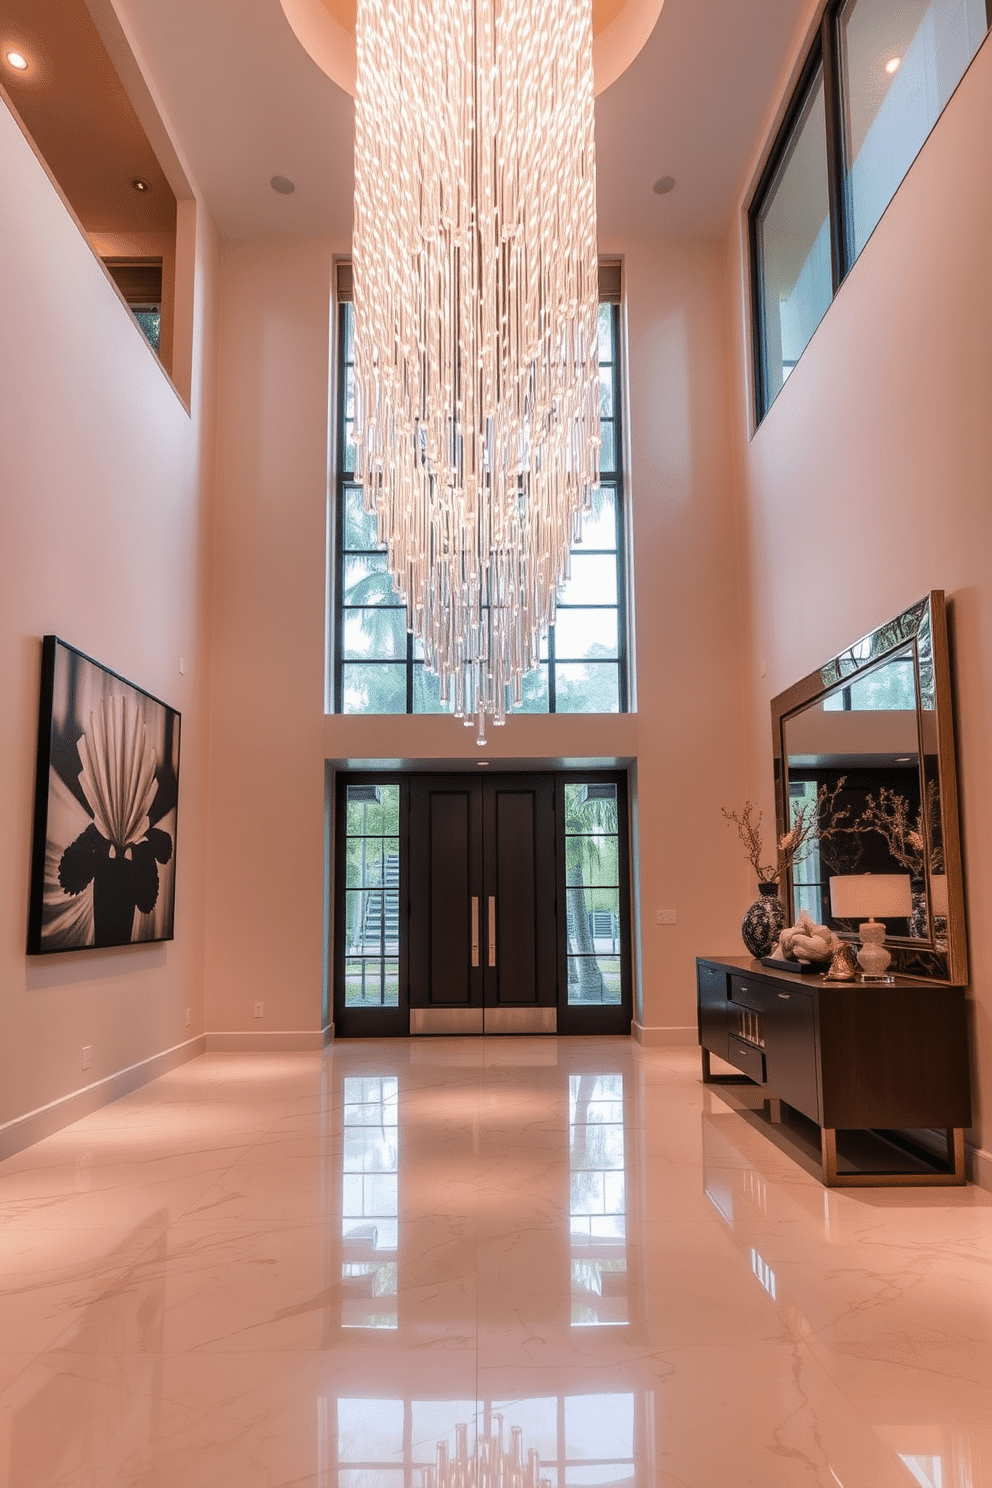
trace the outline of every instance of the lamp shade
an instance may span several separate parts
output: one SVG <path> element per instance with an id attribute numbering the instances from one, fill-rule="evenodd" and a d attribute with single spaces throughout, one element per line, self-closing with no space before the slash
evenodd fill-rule
<path id="1" fill-rule="evenodd" d="M 931 898 L 931 910 L 933 914 L 946 916 L 948 912 L 948 891 L 946 875 L 938 875 L 932 874 L 929 879 Z"/>
<path id="2" fill-rule="evenodd" d="M 909 917 L 912 912 L 911 878 L 907 874 L 863 874 L 833 877 L 830 881 L 831 914 L 834 918 L 860 920 L 891 917 Z"/>

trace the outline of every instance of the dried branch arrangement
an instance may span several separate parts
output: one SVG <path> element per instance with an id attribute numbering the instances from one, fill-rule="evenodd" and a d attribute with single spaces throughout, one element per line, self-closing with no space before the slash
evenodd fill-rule
<path id="1" fill-rule="evenodd" d="M 720 808 L 727 823 L 736 825 L 740 839 L 760 883 L 779 884 L 787 871 L 805 858 L 815 845 L 840 832 L 853 830 L 846 822 L 850 814 L 849 808 L 838 808 L 836 802 L 847 777 L 841 777 L 832 789 L 822 784 L 814 801 L 805 802 L 795 813 L 790 829 L 781 835 L 775 844 L 776 856 L 774 864 L 762 862 L 764 850 L 761 828 L 762 814 L 749 799 L 739 812 Z"/>

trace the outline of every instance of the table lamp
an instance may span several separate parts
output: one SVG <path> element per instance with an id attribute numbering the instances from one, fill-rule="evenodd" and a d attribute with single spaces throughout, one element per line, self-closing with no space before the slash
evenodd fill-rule
<path id="1" fill-rule="evenodd" d="M 885 917 L 908 918 L 912 913 L 911 878 L 903 874 L 865 874 L 832 877 L 830 881 L 831 914 L 836 919 L 859 920 L 859 934 L 862 944 L 857 956 L 864 981 L 894 981 L 888 970 L 892 958 L 885 946 L 885 925 L 881 922 Z"/>

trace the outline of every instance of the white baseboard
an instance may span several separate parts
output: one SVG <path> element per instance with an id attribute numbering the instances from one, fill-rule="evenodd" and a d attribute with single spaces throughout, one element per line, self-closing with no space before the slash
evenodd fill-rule
<path id="1" fill-rule="evenodd" d="M 977 1186 L 992 1192 L 992 1153 L 985 1149 L 966 1146 L 966 1163 L 969 1180 Z"/>
<path id="2" fill-rule="evenodd" d="M 108 1104 L 205 1052 L 207 1035 L 201 1035 L 168 1049 L 16 1118 L 0 1126 L 0 1161 L 59 1131 L 88 1114 Z"/>
<path id="3" fill-rule="evenodd" d="M 695 1025 L 683 1026 L 643 1026 L 635 1020 L 632 1025 L 632 1037 L 646 1047 L 678 1046 L 683 1047 L 696 1045 L 698 1041 L 698 1031 Z"/>
<path id="4" fill-rule="evenodd" d="M 311 1030 L 278 1030 L 254 1032 L 241 1030 L 209 1032 L 205 1034 L 207 1052 L 320 1052 L 325 1046 L 325 1033 L 323 1029 Z"/>

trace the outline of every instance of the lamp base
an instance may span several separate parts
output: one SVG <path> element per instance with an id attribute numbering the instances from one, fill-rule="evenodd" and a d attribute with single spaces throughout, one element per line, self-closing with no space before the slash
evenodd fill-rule
<path id="1" fill-rule="evenodd" d="M 857 960 L 864 978 L 879 981 L 889 981 L 893 979 L 887 973 L 892 957 L 884 945 L 885 933 L 885 924 L 879 921 L 870 920 L 859 925 L 859 932 L 862 944 L 857 954 Z"/>

